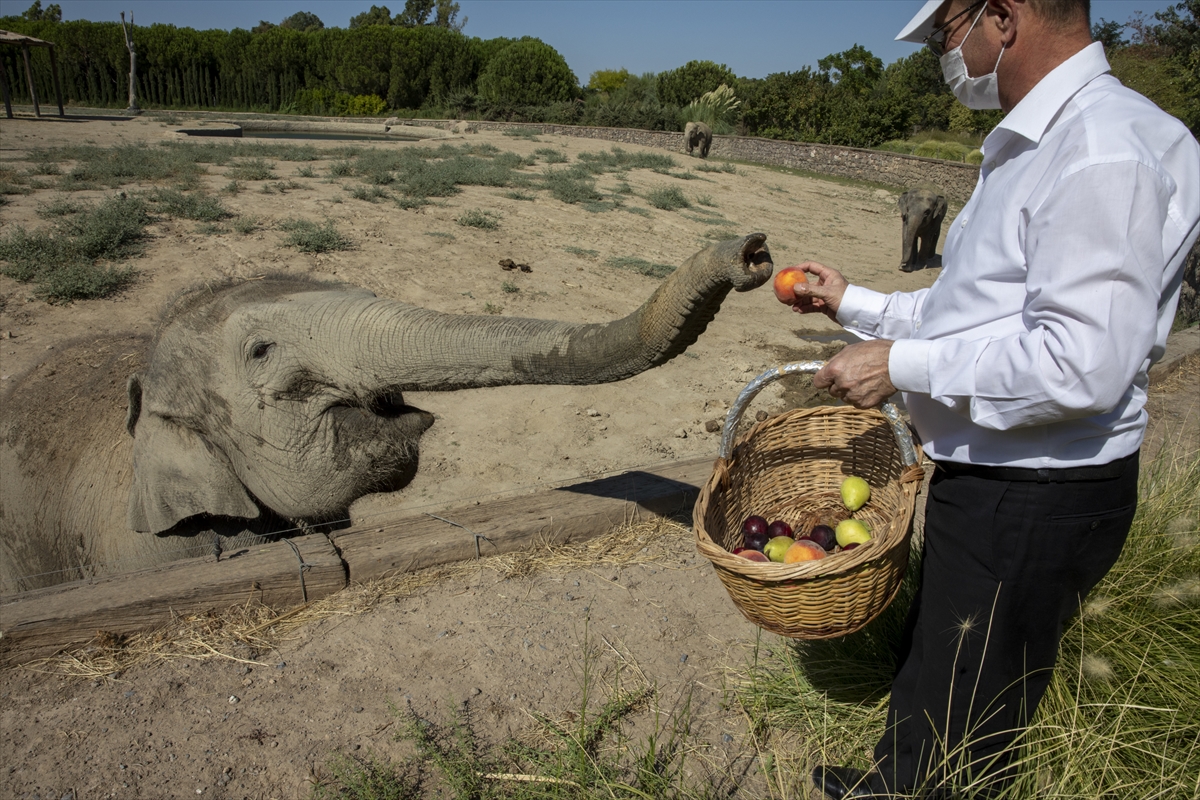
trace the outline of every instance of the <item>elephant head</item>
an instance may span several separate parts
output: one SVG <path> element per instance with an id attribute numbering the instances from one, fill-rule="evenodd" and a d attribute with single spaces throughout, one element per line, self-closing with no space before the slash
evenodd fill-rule
<path id="1" fill-rule="evenodd" d="M 369 492 L 401 488 L 415 473 L 420 435 L 434 423 L 432 414 L 405 404 L 405 391 L 437 391 L 515 384 L 594 384 L 624 379 L 672 359 L 691 345 L 706 328 L 730 290 L 747 291 L 768 281 L 773 268 L 763 233 L 714 245 L 690 257 L 630 316 L 604 324 L 445 314 L 374 296 L 370 291 L 286 277 L 270 278 L 186 293 L 167 310 L 144 373 L 130 377 L 127 428 L 134 438 L 134 467 L 127 520 L 133 530 L 163 533 L 196 514 L 255 519 L 266 509 L 291 520 L 317 522 L 344 515 L 352 501 Z"/>
<path id="2" fill-rule="evenodd" d="M 899 199 L 902 221 L 902 248 L 901 271 L 911 272 L 924 266 L 934 257 L 942 223 L 947 210 L 946 198 L 935 189 L 928 187 L 918 187 L 905 192 Z"/>

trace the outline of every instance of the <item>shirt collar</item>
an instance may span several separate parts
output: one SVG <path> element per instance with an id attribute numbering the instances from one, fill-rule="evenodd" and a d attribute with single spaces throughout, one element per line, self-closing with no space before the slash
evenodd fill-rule
<path id="1" fill-rule="evenodd" d="M 1017 134 L 1033 142 L 1039 142 L 1052 121 L 1067 102 L 1081 89 L 1095 78 L 1111 70 L 1105 55 L 1102 43 L 1093 42 L 1048 73 L 1013 109 L 997 126 L 997 130 L 1004 129 Z"/>

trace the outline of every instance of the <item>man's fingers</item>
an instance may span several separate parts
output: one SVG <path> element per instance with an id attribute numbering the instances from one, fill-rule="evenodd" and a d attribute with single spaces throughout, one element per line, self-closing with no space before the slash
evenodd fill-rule
<path id="1" fill-rule="evenodd" d="M 814 374 L 812 381 L 814 387 L 821 389 L 829 387 L 833 385 L 833 377 L 827 365 Z"/>

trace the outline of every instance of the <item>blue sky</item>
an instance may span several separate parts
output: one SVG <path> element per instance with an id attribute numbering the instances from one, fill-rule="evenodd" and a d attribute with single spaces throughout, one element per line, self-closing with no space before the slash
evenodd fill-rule
<path id="1" fill-rule="evenodd" d="M 462 15 L 469 19 L 463 33 L 481 38 L 535 36 L 559 50 L 583 84 L 594 70 L 624 67 L 634 73 L 657 72 L 674 68 L 694 59 L 707 59 L 726 64 L 739 76 L 756 77 L 812 66 L 823 56 L 861 44 L 888 63 L 913 52 L 917 46 L 893 41 L 895 34 L 921 6 L 920 0 L 459 0 Z M 251 28 L 262 19 L 276 23 L 300 9 L 314 13 L 329 27 L 347 27 L 350 17 L 371 7 L 371 0 L 58 0 L 64 19 L 118 20 L 120 11 L 133 11 L 138 24 L 162 23 L 198 28 Z M 1149 15 L 1174 3 L 1130 0 L 1092 0 L 1093 21 L 1102 18 L 1124 22 L 1139 11 Z M 0 0 L 0 15 L 21 13 L 33 0 Z M 405 0 L 374 0 L 398 13 Z"/>

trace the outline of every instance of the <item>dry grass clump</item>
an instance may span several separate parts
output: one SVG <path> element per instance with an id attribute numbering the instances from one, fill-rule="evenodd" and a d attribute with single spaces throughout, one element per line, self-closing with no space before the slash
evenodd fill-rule
<path id="1" fill-rule="evenodd" d="M 489 569 L 501 579 L 527 579 L 545 572 L 603 565 L 628 566 L 665 560 L 677 554 L 691 534 L 686 527 L 663 518 L 622 525 L 597 538 L 579 544 L 546 544 L 532 549 L 439 566 L 352 586 L 332 596 L 284 612 L 252 602 L 223 611 L 177 617 L 159 631 L 124 635 L 100 631 L 94 640 L 80 649 L 28 664 L 29 668 L 63 676 L 91 680 L 115 677 L 134 667 L 172 659 L 210 660 L 221 659 L 261 665 L 258 659 L 311 624 L 330 617 L 363 614 L 380 605 L 421 594 L 424 590 Z"/>

